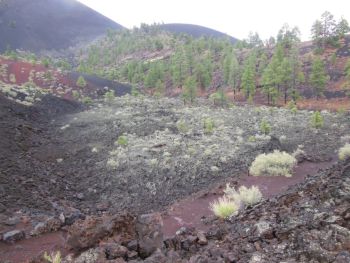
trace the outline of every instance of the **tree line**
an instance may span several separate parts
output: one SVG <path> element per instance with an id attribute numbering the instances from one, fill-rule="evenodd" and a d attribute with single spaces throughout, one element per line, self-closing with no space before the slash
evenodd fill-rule
<path id="1" fill-rule="evenodd" d="M 100 43 L 90 46 L 88 50 L 81 51 L 79 55 L 80 62 L 78 68 L 80 72 L 99 75 L 114 80 L 130 82 L 135 86 L 146 89 L 152 89 L 157 96 L 163 96 L 168 89 L 179 88 L 183 90 L 183 99 L 192 103 L 199 90 L 206 91 L 216 91 L 212 98 L 223 102 L 225 98 L 224 89 L 231 89 L 235 97 L 238 92 L 242 92 L 248 101 L 253 101 L 257 88 L 261 88 L 261 92 L 266 96 L 268 104 L 275 104 L 280 98 L 286 103 L 290 99 L 295 102 L 300 98 L 299 89 L 301 85 L 311 86 L 317 99 L 322 96 L 329 78 L 325 62 L 321 55 L 327 47 L 339 47 L 340 41 L 349 31 L 348 22 L 342 17 L 337 23 L 329 12 L 324 12 L 311 28 L 314 52 L 311 58 L 306 61 L 300 54 L 300 33 L 298 27 L 291 27 L 287 24 L 283 25 L 276 36 L 262 41 L 257 33 L 250 33 L 247 39 L 232 44 L 228 39 L 217 39 L 208 37 L 194 38 L 185 34 L 175 35 L 163 30 L 157 25 L 145 25 L 131 30 L 115 31 L 109 30 L 105 39 Z M 161 56 L 148 59 L 154 54 L 167 54 L 165 57 Z M 307 64 L 311 63 L 311 70 L 306 70 Z M 336 54 L 332 57 L 336 60 Z"/>

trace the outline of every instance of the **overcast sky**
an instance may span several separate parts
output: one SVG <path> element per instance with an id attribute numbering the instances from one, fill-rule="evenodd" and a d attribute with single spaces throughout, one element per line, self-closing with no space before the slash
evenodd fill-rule
<path id="1" fill-rule="evenodd" d="M 188 23 L 201 25 L 215 29 L 241 39 L 247 38 L 249 31 L 257 31 L 262 39 L 266 39 L 271 36 L 275 36 L 284 23 L 288 23 L 291 26 L 298 26 L 301 32 L 301 38 L 307 41 L 310 37 L 310 28 L 314 21 L 320 17 L 323 12 L 327 10 L 331 12 L 337 20 L 342 16 L 350 22 L 350 0 L 239 0 L 191 0 L 124 0 L 120 1 L 114 0 L 78 0 L 129 29 L 142 23 Z"/>

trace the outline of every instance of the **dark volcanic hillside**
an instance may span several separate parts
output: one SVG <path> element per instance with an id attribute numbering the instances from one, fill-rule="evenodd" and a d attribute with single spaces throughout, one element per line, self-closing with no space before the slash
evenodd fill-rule
<path id="1" fill-rule="evenodd" d="M 224 33 L 218 31 L 213 29 L 202 26 L 190 24 L 174 23 L 169 23 L 171 24 L 166 24 L 160 25 L 161 28 L 174 33 L 185 33 L 190 35 L 194 37 L 198 37 L 205 36 L 221 38 L 229 38 L 232 43 L 236 43 L 237 39 Z"/>
<path id="2" fill-rule="evenodd" d="M 108 28 L 119 29 L 123 27 L 93 10 L 74 0 L 4 0 L 0 2 L 0 33 L 1 37 L 0 46 L 0 52 L 3 52 L 8 46 L 12 49 L 22 49 L 36 52 L 41 50 L 64 49 L 74 45 L 80 42 L 90 41 L 105 33 Z"/>

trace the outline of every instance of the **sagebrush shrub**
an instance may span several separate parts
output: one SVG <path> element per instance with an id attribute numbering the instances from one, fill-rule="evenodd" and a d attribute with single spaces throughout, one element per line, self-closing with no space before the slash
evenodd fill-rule
<path id="1" fill-rule="evenodd" d="M 295 157 L 285 152 L 281 152 L 276 149 L 273 153 L 265 154 L 259 154 L 253 162 L 249 170 L 252 175 L 256 176 L 260 176 L 264 175 L 269 176 L 281 176 L 292 177 L 292 171 L 293 167 L 298 163 Z"/>
<path id="2" fill-rule="evenodd" d="M 225 196 L 222 197 L 215 201 L 210 204 L 210 208 L 216 216 L 220 217 L 221 218 L 227 218 L 232 215 L 238 212 L 239 206 L 234 200 L 232 200 Z"/>
<path id="3" fill-rule="evenodd" d="M 341 147 L 338 152 L 338 156 L 340 160 L 345 160 L 350 157 L 350 144 L 346 143 L 348 144 L 345 144 L 345 146 Z"/>

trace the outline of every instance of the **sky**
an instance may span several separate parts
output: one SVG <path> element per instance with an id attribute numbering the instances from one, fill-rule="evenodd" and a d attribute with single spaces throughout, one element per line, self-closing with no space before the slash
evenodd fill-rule
<path id="1" fill-rule="evenodd" d="M 324 11 L 330 11 L 338 21 L 342 16 L 350 22 L 350 0 L 344 0 L 239 0 L 159 0 L 78 0 L 122 25 L 128 28 L 138 26 L 142 23 L 187 23 L 205 26 L 226 33 L 239 39 L 247 38 L 250 31 L 257 32 L 263 40 L 276 35 L 284 23 L 288 23 L 291 27 L 298 26 L 301 32 L 301 40 L 309 40 L 311 27 L 314 21 L 319 18 Z"/>

